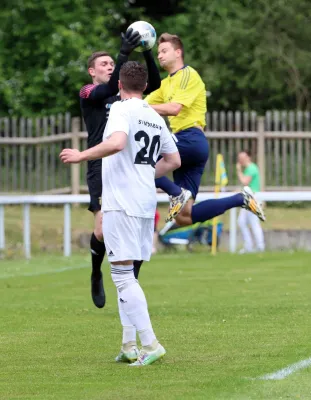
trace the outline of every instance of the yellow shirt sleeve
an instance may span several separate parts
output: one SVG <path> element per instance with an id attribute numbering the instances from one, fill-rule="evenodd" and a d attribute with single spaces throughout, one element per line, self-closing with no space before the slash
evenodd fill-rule
<path id="1" fill-rule="evenodd" d="M 170 101 L 171 102 L 182 104 L 184 106 L 189 108 L 197 97 L 202 91 L 202 81 L 197 74 L 193 74 L 191 71 L 187 70 L 181 80 L 179 85 Z"/>
<path id="2" fill-rule="evenodd" d="M 160 86 L 160 88 L 152 92 L 143 99 L 149 104 L 162 104 L 164 101 L 162 93 L 162 89 Z"/>

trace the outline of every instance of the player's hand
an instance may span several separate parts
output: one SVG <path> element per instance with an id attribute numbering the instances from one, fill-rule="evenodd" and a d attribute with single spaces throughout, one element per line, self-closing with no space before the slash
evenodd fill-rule
<path id="1" fill-rule="evenodd" d="M 237 162 L 236 167 L 237 172 L 241 172 L 241 165 L 242 164 L 238 163 Z"/>
<path id="2" fill-rule="evenodd" d="M 149 50 L 144 50 L 143 53 L 143 55 L 149 55 L 149 53 L 152 57 L 153 56 L 152 49 L 147 49 Z"/>
<path id="3" fill-rule="evenodd" d="M 80 163 L 82 160 L 82 156 L 80 151 L 76 149 L 64 149 L 60 154 L 60 158 L 63 163 Z"/>
<path id="4" fill-rule="evenodd" d="M 125 34 L 123 32 L 121 35 L 122 39 L 122 43 L 120 51 L 123 55 L 127 55 L 128 56 L 134 49 L 140 45 L 141 40 L 141 36 L 139 32 L 135 31 L 131 28 L 127 30 Z"/>

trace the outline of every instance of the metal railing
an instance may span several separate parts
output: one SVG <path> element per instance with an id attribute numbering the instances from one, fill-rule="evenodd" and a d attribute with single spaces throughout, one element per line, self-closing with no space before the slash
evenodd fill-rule
<path id="1" fill-rule="evenodd" d="M 30 206 L 33 204 L 64 204 L 64 221 L 63 252 L 66 257 L 71 256 L 71 204 L 78 204 L 89 203 L 89 195 L 35 195 L 33 196 L 0 196 L 0 252 L 5 250 L 5 205 L 15 205 L 20 204 L 23 208 L 23 231 L 24 253 L 26 258 L 31 258 L 31 215 Z M 277 202 L 290 201 L 311 201 L 311 191 L 297 192 L 260 192 L 256 194 L 256 198 L 261 201 Z M 229 251 L 233 253 L 237 250 L 237 209 L 233 207 L 230 211 L 229 237 L 230 235 L 229 246 Z M 197 202 L 215 198 L 213 193 L 199 193 L 197 197 Z M 167 194 L 157 193 L 157 199 L 158 203 L 167 203 L 169 200 Z M 221 193 L 218 198 L 231 196 L 233 193 Z"/>

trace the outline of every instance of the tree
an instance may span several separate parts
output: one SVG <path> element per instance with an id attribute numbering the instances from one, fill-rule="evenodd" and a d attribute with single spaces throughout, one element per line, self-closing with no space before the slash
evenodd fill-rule
<path id="1" fill-rule="evenodd" d="M 179 1 L 173 0 L 144 2 L 140 0 L 53 0 L 2 0 L 0 15 L 0 114 L 29 115 L 45 115 L 69 111 L 74 115 L 80 115 L 78 93 L 81 86 L 88 82 L 86 62 L 91 52 L 101 49 L 107 50 L 115 58 L 120 45 L 120 34 L 130 23 L 140 19 L 147 20 L 155 26 L 158 35 L 165 31 L 179 34 L 184 41 L 186 52 L 185 61 L 199 71 L 212 95 L 208 101 L 210 109 L 253 109 L 261 112 L 273 108 L 308 108 L 310 104 L 311 71 L 309 67 L 311 59 L 309 40 L 311 33 L 310 17 L 311 11 L 308 0 L 293 1 L 281 0 L 188 0 Z M 141 61 L 141 56 L 136 52 L 132 57 Z"/>
<path id="2" fill-rule="evenodd" d="M 222 0 L 215 1 L 197 0 L 190 0 L 185 4 L 186 12 L 178 16 L 174 25 L 185 41 L 189 61 L 202 75 L 212 96 L 209 102 L 212 109 L 255 109 L 259 111 L 274 108 L 304 108 L 309 106 L 310 100 L 309 88 L 311 81 L 311 73 L 308 67 L 311 60 L 311 52 L 308 41 L 311 33 L 310 18 L 310 9 L 307 0 L 303 0 L 299 2 L 288 2 L 284 0 L 277 0 L 273 2 L 266 0 L 233 0 L 229 2 Z M 172 19 L 167 19 L 166 26 L 172 26 Z"/>
<path id="3" fill-rule="evenodd" d="M 87 81 L 86 68 L 86 62 L 89 55 L 95 50 L 104 49 L 109 52 L 115 58 L 120 44 L 120 32 L 114 35 L 110 33 L 111 29 L 124 24 L 125 20 L 118 10 L 124 4 L 121 0 L 116 1 L 58 0 L 54 1 L 48 0 L 15 0 L 8 2 L 3 6 L 0 16 L 0 20 L 2 28 L 0 57 L 3 69 L 0 78 L 0 93 L 2 100 L 2 113 L 27 116 L 32 115 L 45 115 L 60 112 L 70 111 L 79 116 L 78 90 Z"/>

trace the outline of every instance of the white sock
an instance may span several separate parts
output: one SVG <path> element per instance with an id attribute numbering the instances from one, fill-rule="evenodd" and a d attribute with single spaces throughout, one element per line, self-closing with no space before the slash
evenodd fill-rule
<path id="1" fill-rule="evenodd" d="M 135 278 L 133 272 L 133 266 L 112 265 L 111 268 L 112 274 L 112 278 L 118 290 L 120 303 L 122 303 L 122 308 L 132 325 L 135 326 L 140 338 L 142 346 L 152 346 L 156 339 L 152 327 L 148 311 L 146 299 L 143 291 L 138 282 Z"/>
<path id="2" fill-rule="evenodd" d="M 131 284 L 135 283 L 135 278 L 133 274 L 133 265 L 129 266 L 115 265 L 111 265 L 111 273 L 112 279 L 115 284 L 117 288 L 117 297 L 119 313 L 121 323 L 123 328 L 122 347 L 130 342 L 136 342 L 136 329 L 134 325 L 133 325 L 128 317 L 125 312 L 122 305 L 122 299 L 120 299 L 120 294 L 119 290 L 125 285 Z"/>
<path id="3" fill-rule="evenodd" d="M 151 346 L 156 338 L 152 327 L 148 311 L 146 299 L 143 291 L 138 282 L 134 285 L 132 285 L 125 288 L 120 295 L 126 301 L 123 304 L 123 308 L 129 318 L 134 326 L 136 327 L 142 346 Z"/>
<path id="4" fill-rule="evenodd" d="M 131 342 L 136 344 L 136 330 L 135 326 L 131 324 L 131 322 L 123 309 L 119 294 L 118 292 L 118 304 L 120 319 L 121 323 L 123 327 L 123 335 L 122 342 L 123 346 Z"/>

